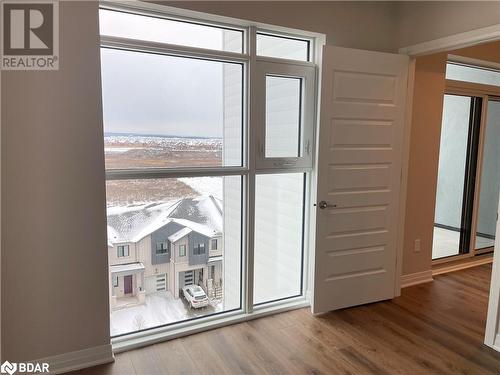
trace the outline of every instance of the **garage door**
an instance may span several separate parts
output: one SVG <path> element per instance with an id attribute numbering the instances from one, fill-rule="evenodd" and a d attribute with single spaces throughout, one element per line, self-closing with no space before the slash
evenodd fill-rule
<path id="1" fill-rule="evenodd" d="M 166 291 L 167 289 L 167 274 L 161 274 L 159 275 L 151 276 L 146 278 L 146 293 L 153 293 L 159 291 Z"/>

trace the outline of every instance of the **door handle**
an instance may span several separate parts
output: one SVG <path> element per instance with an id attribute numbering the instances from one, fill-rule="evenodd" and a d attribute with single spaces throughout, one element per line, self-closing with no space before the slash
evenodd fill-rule
<path id="1" fill-rule="evenodd" d="M 335 208 L 338 206 L 335 204 L 329 204 L 325 201 L 321 201 L 318 203 L 318 207 L 321 209 L 331 208 Z"/>

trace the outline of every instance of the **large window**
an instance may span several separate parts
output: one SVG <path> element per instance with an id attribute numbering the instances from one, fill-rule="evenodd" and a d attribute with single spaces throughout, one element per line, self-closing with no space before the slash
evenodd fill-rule
<path id="1" fill-rule="evenodd" d="M 105 159 L 107 186 L 108 250 L 110 279 L 111 333 L 115 337 L 159 327 L 168 331 L 172 325 L 183 322 L 211 321 L 221 314 L 243 314 L 283 301 L 305 301 L 305 280 L 307 187 L 312 167 L 315 95 L 314 39 L 300 35 L 283 35 L 256 28 L 217 24 L 167 15 L 161 12 L 161 6 L 150 5 L 155 11 L 120 5 L 107 5 L 100 13 Z M 116 255 L 116 247 L 124 243 L 132 244 L 134 251 L 126 260 Z M 198 298 L 209 301 L 204 306 L 193 304 L 189 292 L 196 287 Z M 256 75 L 249 76 L 254 63 Z"/>
<path id="2" fill-rule="evenodd" d="M 303 173 L 290 173 L 288 174 L 272 174 L 258 175 L 256 180 L 255 243 L 254 303 L 258 304 L 298 296 L 302 293 L 302 283 L 304 208 L 305 181 Z"/>
<path id="3" fill-rule="evenodd" d="M 106 168 L 111 169 L 242 166 L 243 106 L 243 64 L 231 63 L 194 58 L 138 52 L 113 48 L 103 48 L 101 53 L 105 123 L 105 144 Z"/>

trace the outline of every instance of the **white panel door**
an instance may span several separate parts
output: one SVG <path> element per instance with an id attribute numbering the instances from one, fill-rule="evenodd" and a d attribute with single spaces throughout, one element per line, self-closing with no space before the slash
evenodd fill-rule
<path id="1" fill-rule="evenodd" d="M 402 145 L 408 62 L 407 56 L 325 46 L 323 53 L 322 97 L 319 142 L 317 228 L 316 236 L 315 275 L 313 312 L 316 313 L 393 298 L 395 294 L 397 239 L 401 175 Z"/>

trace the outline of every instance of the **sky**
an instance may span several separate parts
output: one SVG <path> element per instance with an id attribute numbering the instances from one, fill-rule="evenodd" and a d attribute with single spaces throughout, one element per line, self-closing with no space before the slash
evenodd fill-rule
<path id="1" fill-rule="evenodd" d="M 240 65 L 178 57 L 126 51 L 103 48 L 101 52 L 104 122 L 105 133 L 124 133 L 206 137 L 222 138 L 223 81 L 222 77 L 223 65 L 228 65 L 236 69 L 242 69 Z M 207 48 L 222 49 L 222 30 L 215 28 L 151 18 L 110 11 L 101 10 L 100 19 L 101 34 L 181 44 Z"/>

